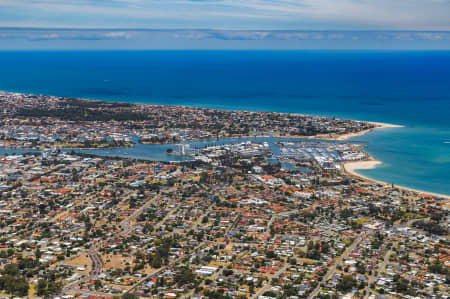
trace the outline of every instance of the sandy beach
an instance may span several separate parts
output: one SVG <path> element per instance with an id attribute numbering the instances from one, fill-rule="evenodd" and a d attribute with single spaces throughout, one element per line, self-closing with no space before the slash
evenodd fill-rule
<path id="1" fill-rule="evenodd" d="M 370 156 L 369 160 L 361 161 L 347 162 L 343 164 L 344 170 L 349 174 L 367 181 L 376 183 L 384 185 L 391 185 L 390 183 L 377 180 L 367 177 L 358 173 L 357 170 L 373 169 L 380 165 L 384 164 Z M 342 135 L 337 138 L 337 140 L 347 140 L 350 138 L 363 135 L 371 131 L 376 129 L 393 128 L 400 128 L 405 126 L 376 122 L 369 122 L 375 126 L 375 128 L 359 132 Z M 394 185 L 398 189 L 406 191 L 410 191 L 422 194 L 430 195 L 444 198 L 450 200 L 450 196 L 442 194 L 434 193 L 402 186 Z"/>
<path id="2" fill-rule="evenodd" d="M 371 131 L 376 129 L 393 128 L 400 128 L 405 126 L 399 125 L 385 123 L 375 122 L 367 122 L 374 125 L 375 127 L 371 129 L 365 130 L 359 132 L 344 134 L 337 137 L 336 140 L 347 140 L 353 137 L 360 136 L 365 134 Z"/>
<path id="3" fill-rule="evenodd" d="M 380 184 L 385 185 L 392 185 L 389 183 L 369 178 L 365 176 L 358 173 L 357 170 L 369 169 L 373 169 L 377 167 L 377 165 L 381 165 L 384 164 L 380 161 L 372 159 L 374 160 L 363 161 L 347 162 L 343 164 L 344 169 L 347 173 L 351 175 L 362 179 L 366 181 Z M 395 185 L 393 185 L 397 188 L 401 190 L 415 192 L 420 194 L 424 194 L 433 196 L 440 197 L 450 200 L 450 196 L 436 193 L 428 192 L 411 188 Z"/>

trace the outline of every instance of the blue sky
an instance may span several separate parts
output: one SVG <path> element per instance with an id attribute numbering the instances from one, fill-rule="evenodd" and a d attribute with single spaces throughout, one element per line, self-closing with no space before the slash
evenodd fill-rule
<path id="1" fill-rule="evenodd" d="M 0 49 L 33 48 L 152 48 L 267 48 L 405 48 L 450 48 L 450 0 L 0 0 Z M 274 40 L 281 41 L 275 45 Z"/>
<path id="2" fill-rule="evenodd" d="M 200 28 L 215 29 L 258 29 L 325 30 L 450 30 L 450 0 L 445 0 L 0 0 L 0 27 L 54 27 L 77 28 L 133 28 L 196 29 Z"/>

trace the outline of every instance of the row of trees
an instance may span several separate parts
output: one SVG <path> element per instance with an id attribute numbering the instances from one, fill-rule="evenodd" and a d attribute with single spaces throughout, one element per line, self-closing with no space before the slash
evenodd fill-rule
<path id="1" fill-rule="evenodd" d="M 2 276 L 0 278 L 0 289 L 4 291 L 9 294 L 12 294 L 17 296 L 24 297 L 28 295 L 29 285 L 27 279 L 23 276 L 20 273 L 18 266 L 14 264 L 7 264 L 4 268 L 2 272 Z"/>
<path id="2" fill-rule="evenodd" d="M 38 282 L 37 289 L 37 295 L 40 296 L 45 296 L 57 293 L 61 290 L 62 286 L 61 282 L 49 281 L 48 281 L 44 279 L 40 279 Z"/>
<path id="3" fill-rule="evenodd" d="M 21 271 L 21 269 L 28 268 L 32 268 L 36 266 L 36 263 L 33 263 L 31 259 L 22 259 L 19 264 L 7 264 L 1 272 L 0 281 L 0 290 L 12 295 L 23 297 L 28 296 L 30 286 L 28 280 L 25 276 Z M 62 289 L 62 284 L 54 279 L 39 279 L 37 286 L 37 296 L 45 296 L 58 293 Z"/>

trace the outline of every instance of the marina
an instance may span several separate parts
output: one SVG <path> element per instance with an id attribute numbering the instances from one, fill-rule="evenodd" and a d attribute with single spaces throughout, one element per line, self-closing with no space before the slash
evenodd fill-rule
<path id="1" fill-rule="evenodd" d="M 364 159 L 366 156 L 363 152 L 354 150 L 357 143 L 350 141 L 324 140 L 311 142 L 308 138 L 303 140 L 288 138 L 262 137 L 226 139 L 211 141 L 200 141 L 172 144 L 141 144 L 137 136 L 130 136 L 131 141 L 137 143 L 133 147 L 106 149 L 78 149 L 70 150 L 66 149 L 60 150 L 68 153 L 73 152 L 100 156 L 157 161 L 174 163 L 197 160 L 207 161 L 211 158 L 228 152 L 237 154 L 243 157 L 247 156 L 262 155 L 267 156 L 269 163 L 281 163 L 282 167 L 289 170 L 310 171 L 303 167 L 295 167 L 296 163 L 314 160 L 318 166 L 329 169 L 339 167 L 337 163 L 352 160 Z M 20 149 L 0 149 L 0 155 L 10 155 L 37 152 L 45 153 L 45 151 Z"/>

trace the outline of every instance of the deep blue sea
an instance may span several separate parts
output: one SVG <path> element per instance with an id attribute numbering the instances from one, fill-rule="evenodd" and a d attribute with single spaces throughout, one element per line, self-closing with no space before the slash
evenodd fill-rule
<path id="1" fill-rule="evenodd" d="M 23 51 L 19 52 L 0 52 L 0 90 L 118 101 L 145 103 L 186 105 L 217 108 L 304 113 L 392 123 L 407 126 L 403 128 L 377 130 L 356 139 L 368 141 L 368 151 L 385 164 L 372 170 L 363 170 L 359 172 L 375 179 L 422 190 L 450 195 L 450 52 L 440 51 L 204 51 L 64 51 L 57 52 L 42 51 Z"/>

